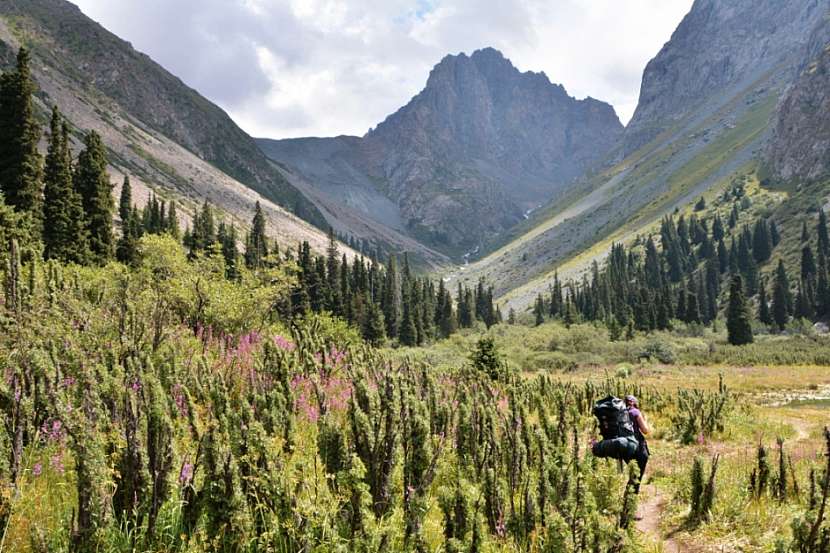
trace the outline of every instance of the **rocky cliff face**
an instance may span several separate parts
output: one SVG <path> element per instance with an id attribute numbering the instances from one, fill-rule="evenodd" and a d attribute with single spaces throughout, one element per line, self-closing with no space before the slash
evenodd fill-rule
<path id="1" fill-rule="evenodd" d="M 520 221 L 524 213 L 563 191 L 571 182 L 604 157 L 616 143 L 623 129 L 611 105 L 592 99 L 577 100 L 569 96 L 561 85 L 552 84 L 543 73 L 521 73 L 497 51 L 489 48 L 468 55 L 447 56 L 432 71 L 424 90 L 365 136 L 274 141 L 260 140 L 260 145 L 270 157 L 297 169 L 315 185 L 394 228 L 402 229 L 423 242 L 451 254 L 464 253 Z"/>
<path id="2" fill-rule="evenodd" d="M 810 179 L 822 176 L 830 172 L 830 11 L 820 18 L 806 48 L 798 77 L 788 90 L 778 108 L 772 139 L 766 150 L 766 158 L 774 176 L 782 179 L 797 178 Z"/>
<path id="3" fill-rule="evenodd" d="M 0 3 L 0 16 L 7 22 L 10 32 L 32 49 L 40 64 L 83 86 L 85 92 L 109 98 L 126 114 L 138 121 L 147 129 L 165 136 L 235 179 L 315 224 L 325 227 L 325 222 L 318 210 L 294 188 L 260 151 L 251 137 L 236 125 L 227 114 L 146 56 L 84 15 L 76 6 L 64 0 L 5 0 Z"/>
<path id="4" fill-rule="evenodd" d="M 628 154 L 649 142 L 673 124 L 696 111 L 711 98 L 729 98 L 729 91 L 745 87 L 772 71 L 790 74 L 816 21 L 826 9 L 828 0 L 696 0 L 691 10 L 656 57 L 648 63 L 643 76 L 638 107 L 626 130 L 624 152 Z"/>

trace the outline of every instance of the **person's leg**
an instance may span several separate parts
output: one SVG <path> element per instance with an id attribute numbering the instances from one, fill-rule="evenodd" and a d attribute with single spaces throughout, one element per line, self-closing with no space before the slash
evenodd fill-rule
<path id="1" fill-rule="evenodd" d="M 639 478 L 635 486 L 635 493 L 639 494 L 641 484 L 643 480 L 648 460 L 648 454 L 643 451 L 638 451 L 636 459 L 639 470 Z"/>

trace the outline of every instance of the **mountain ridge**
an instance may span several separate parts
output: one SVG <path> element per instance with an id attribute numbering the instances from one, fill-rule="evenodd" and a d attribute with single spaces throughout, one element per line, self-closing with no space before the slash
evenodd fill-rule
<path id="1" fill-rule="evenodd" d="M 543 73 L 521 72 L 497 50 L 485 47 L 470 54 L 447 55 L 431 70 L 424 89 L 362 137 L 305 138 L 282 140 L 258 139 L 259 146 L 273 159 L 299 171 L 308 180 L 341 201 L 352 204 L 369 217 L 405 233 L 432 248 L 456 256 L 482 244 L 482 238 L 497 234 L 521 221 L 525 212 L 558 193 L 613 148 L 623 128 L 611 106 L 589 97 L 581 101 L 568 96 L 563 86 L 554 84 Z"/>

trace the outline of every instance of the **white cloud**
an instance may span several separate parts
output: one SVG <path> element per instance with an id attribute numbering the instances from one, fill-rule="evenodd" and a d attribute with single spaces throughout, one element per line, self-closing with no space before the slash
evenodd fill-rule
<path id="1" fill-rule="evenodd" d="M 283 137 L 362 134 L 400 107 L 423 88 L 430 69 L 445 55 L 493 45 L 522 70 L 544 71 L 553 82 L 563 84 L 570 94 L 579 98 L 590 96 L 612 103 L 625 123 L 636 106 L 642 71 L 647 61 L 655 55 L 691 6 L 692 0 L 503 0 L 488 2 L 477 0 L 118 0 L 74 0 L 87 14 L 141 50 L 228 111 L 241 126 L 256 136 Z"/>

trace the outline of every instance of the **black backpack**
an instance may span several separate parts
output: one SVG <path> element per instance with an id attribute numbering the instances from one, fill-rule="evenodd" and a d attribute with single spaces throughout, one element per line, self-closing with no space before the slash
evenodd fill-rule
<path id="1" fill-rule="evenodd" d="M 634 436 L 634 428 L 624 401 L 618 398 L 609 395 L 595 403 L 593 409 L 593 415 L 597 418 L 601 435 L 605 440 L 623 437 L 629 437 Z"/>

